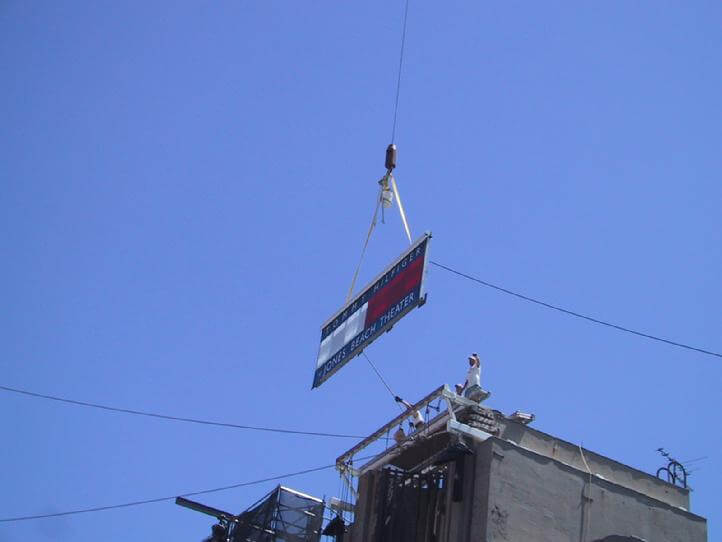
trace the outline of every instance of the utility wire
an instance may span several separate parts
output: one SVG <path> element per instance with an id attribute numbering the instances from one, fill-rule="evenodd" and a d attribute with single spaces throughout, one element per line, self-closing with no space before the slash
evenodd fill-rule
<path id="1" fill-rule="evenodd" d="M 391 139 L 391 143 L 393 144 L 395 140 L 395 136 L 397 120 L 397 116 L 400 92 L 405 45 L 407 23 L 409 0 L 406 0 L 405 5 L 403 21 L 402 37 L 398 72 L 397 85 L 394 110 L 393 123 Z"/>
<path id="2" fill-rule="evenodd" d="M 595 318 L 542 301 L 488 282 L 464 273 L 434 261 L 430 261 L 429 263 L 459 276 L 488 287 L 538 305 L 598 324 L 613 328 L 617 330 L 674 346 L 721 358 L 722 354 L 649 334 L 635 330 Z"/>
<path id="3" fill-rule="evenodd" d="M 173 500 L 177 497 L 189 497 L 217 492 L 249 486 L 310 473 L 329 469 L 336 466 L 332 464 L 281 475 L 271 477 L 258 480 L 203 490 L 165 497 L 135 501 L 111 505 L 93 507 L 48 514 L 34 515 L 5 518 L 0 518 L 0 522 L 16 522 L 30 520 L 50 518 L 117 509 L 137 506 Z M 358 458 L 361 460 L 368 459 L 372 456 L 362 458 Z"/>
<path id="4" fill-rule="evenodd" d="M 363 439 L 365 437 L 357 435 L 340 434 L 321 432 L 315 432 L 256 426 L 243 425 L 167 415 L 143 411 L 115 407 L 38 393 L 26 390 L 0 385 L 0 390 L 37 398 L 49 400 L 108 411 L 149 417 L 167 420 L 230 428 L 288 434 L 293 434 L 311 436 L 345 438 Z"/>

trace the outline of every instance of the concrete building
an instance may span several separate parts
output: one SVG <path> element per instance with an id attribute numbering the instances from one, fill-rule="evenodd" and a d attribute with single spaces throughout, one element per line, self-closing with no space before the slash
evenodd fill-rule
<path id="1" fill-rule="evenodd" d="M 359 477 L 353 523 L 343 540 L 354 542 L 483 542 L 499 541 L 522 542 L 707 542 L 706 520 L 690 512 L 688 490 L 530 427 L 530 417 L 524 415 L 508 416 L 458 396 L 444 385 L 412 407 L 423 411 L 433 401 L 441 400 L 447 404 L 423 429 L 413 432 L 360 467 L 354 468 L 352 458 L 401 423 L 409 416 L 408 412 L 396 417 L 365 440 L 338 458 L 336 467 L 350 480 Z"/>

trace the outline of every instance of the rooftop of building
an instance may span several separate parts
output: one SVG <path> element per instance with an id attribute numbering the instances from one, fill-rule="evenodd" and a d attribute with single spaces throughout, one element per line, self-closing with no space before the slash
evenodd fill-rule
<path id="1" fill-rule="evenodd" d="M 579 471 L 604 481 L 644 495 L 680 510 L 689 512 L 689 489 L 677 486 L 652 475 L 530 426 L 533 416 L 520 414 L 508 415 L 458 395 L 447 385 L 442 385 L 412 406 L 409 410 L 395 417 L 361 442 L 337 458 L 337 467 L 343 474 L 360 476 L 369 471 L 389 466 L 406 471 L 420 472 L 443 460 L 444 456 L 454 452 L 454 446 L 458 446 L 460 436 L 478 441 L 496 439 Z M 353 457 L 374 442 L 389 434 L 390 430 L 401 424 L 415 410 L 423 411 L 426 406 L 440 399 L 446 403 L 446 408 L 441 410 L 420 429 L 405 435 L 404 439 L 383 451 L 358 468 L 353 466 Z"/>

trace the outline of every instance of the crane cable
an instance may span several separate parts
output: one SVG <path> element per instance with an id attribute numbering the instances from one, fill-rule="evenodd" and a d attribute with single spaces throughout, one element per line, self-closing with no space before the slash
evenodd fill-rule
<path id="1" fill-rule="evenodd" d="M 381 205 L 383 211 L 386 201 L 384 197 L 386 191 L 391 191 L 397 202 L 401 218 L 409 244 L 413 242 L 407 217 L 403 206 L 398 187 L 392 172 L 395 166 L 396 158 L 396 147 L 394 143 L 395 139 L 403 64 L 405 47 L 409 0 L 406 0 L 404 10 L 398 72 L 394 105 L 391 141 L 386 152 L 386 164 L 387 172 L 379 182 L 380 188 L 377 198 L 373 216 L 349 290 L 346 299 L 346 304 L 350 301 L 371 236 L 377 223 L 378 211 Z"/>
<path id="2" fill-rule="evenodd" d="M 405 4 L 402 28 L 402 35 L 399 59 L 396 94 L 394 106 L 393 122 L 392 126 L 391 143 L 390 147 L 394 147 L 394 167 L 395 165 L 395 145 L 394 145 L 396 133 L 398 110 L 401 84 L 403 69 L 407 25 L 409 5 L 409 0 L 405 0 Z M 406 215 L 395 179 L 389 169 L 387 176 L 390 180 L 394 195 L 398 204 L 401 217 L 409 243 L 412 244 L 412 238 Z"/>
<path id="3" fill-rule="evenodd" d="M 391 139 L 391 144 L 393 144 L 395 140 L 397 121 L 397 116 L 400 92 L 404 56 L 406 35 L 407 22 L 408 16 L 409 0 L 406 0 L 403 19 L 402 35 L 397 82 L 396 95 L 395 100 L 393 120 Z"/>

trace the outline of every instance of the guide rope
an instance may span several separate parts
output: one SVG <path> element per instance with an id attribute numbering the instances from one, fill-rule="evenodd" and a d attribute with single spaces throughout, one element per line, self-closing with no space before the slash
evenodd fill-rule
<path id="1" fill-rule="evenodd" d="M 364 356 L 374 371 L 391 395 L 395 402 L 399 407 L 403 412 L 404 410 L 399 403 L 396 400 L 397 395 L 393 392 L 388 384 L 376 367 L 364 351 L 362 351 L 363 356 Z"/>

